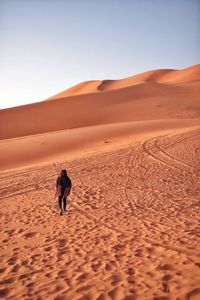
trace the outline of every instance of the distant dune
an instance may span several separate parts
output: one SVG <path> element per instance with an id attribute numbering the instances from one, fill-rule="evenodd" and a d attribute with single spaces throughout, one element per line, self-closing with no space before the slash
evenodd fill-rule
<path id="1" fill-rule="evenodd" d="M 155 70 L 149 71 L 119 80 L 99 80 L 89 81 L 83 82 L 72 87 L 60 93 L 53 96 L 48 99 L 56 99 L 76 95 L 91 93 L 102 91 L 109 91 L 122 88 L 128 87 L 142 83 L 152 82 L 153 83 L 169 83 L 173 84 L 180 83 L 186 83 L 200 80 L 200 64 L 198 64 L 181 70 L 167 69 Z"/>
<path id="2" fill-rule="evenodd" d="M 200 104 L 198 95 L 200 90 L 200 65 L 196 65 L 179 71 L 173 70 L 162 70 L 150 71 L 131 77 L 122 80 L 112 81 L 93 81 L 80 84 L 54 97 L 50 100 L 8 109 L 0 110 L 0 116 L 1 122 L 0 139 L 3 139 L 56 131 L 89 126 L 94 126 L 106 124 L 146 120 L 169 119 L 183 119 L 200 118 Z"/>

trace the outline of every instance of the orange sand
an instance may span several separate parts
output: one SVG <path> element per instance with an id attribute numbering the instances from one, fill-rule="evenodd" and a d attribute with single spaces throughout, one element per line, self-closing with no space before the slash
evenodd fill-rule
<path id="1" fill-rule="evenodd" d="M 1 251 L 0 274 L 0 297 L 5 299 L 100 300 L 152 300 L 200 300 L 200 246 L 199 242 L 200 170 L 200 105 L 199 101 L 200 73 L 200 64 L 181 70 L 160 70 L 150 71 L 124 79 L 115 81 L 94 81 L 80 84 L 46 101 L 33 104 L 0 111 L 1 129 L 0 134 L 1 164 L 0 181 Z M 69 198 L 68 211 L 63 216 L 59 216 L 54 198 L 55 180 L 61 168 L 67 168 L 73 183 L 73 189 Z"/>

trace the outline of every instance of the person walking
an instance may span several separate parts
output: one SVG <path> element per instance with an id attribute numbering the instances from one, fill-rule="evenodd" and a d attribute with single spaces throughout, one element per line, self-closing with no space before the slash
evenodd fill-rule
<path id="1" fill-rule="evenodd" d="M 60 215 L 64 214 L 63 213 L 63 210 L 66 211 L 67 203 L 67 198 L 69 195 L 71 190 L 72 184 L 70 179 L 67 174 L 67 172 L 64 168 L 62 171 L 61 169 L 60 176 L 59 175 L 57 179 L 56 182 L 56 191 L 55 195 L 59 196 L 58 197 L 58 203 Z"/>

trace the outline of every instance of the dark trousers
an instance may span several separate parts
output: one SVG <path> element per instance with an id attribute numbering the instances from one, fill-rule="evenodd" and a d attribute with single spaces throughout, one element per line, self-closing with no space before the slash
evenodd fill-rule
<path id="1" fill-rule="evenodd" d="M 58 202 L 59 209 L 62 209 L 62 201 L 63 203 L 63 209 L 66 210 L 67 201 L 66 203 L 66 197 L 62 198 L 64 197 L 60 196 L 59 195 Z"/>

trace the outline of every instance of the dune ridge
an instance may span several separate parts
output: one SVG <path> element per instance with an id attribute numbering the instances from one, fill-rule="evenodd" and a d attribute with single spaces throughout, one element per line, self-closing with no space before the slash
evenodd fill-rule
<path id="1" fill-rule="evenodd" d="M 68 129 L 131 121 L 175 118 L 199 118 L 200 114 L 200 105 L 198 95 L 200 87 L 200 81 L 195 79 L 200 78 L 199 69 L 199 64 L 186 69 L 174 72 L 180 75 L 173 76 L 176 78 L 182 76 L 191 76 L 188 82 L 167 85 L 162 82 L 155 82 L 148 80 L 144 82 L 123 87 L 117 83 L 119 89 L 110 89 L 108 86 L 115 84 L 111 81 L 100 82 L 91 81 L 88 85 L 93 87 L 103 89 L 104 93 L 94 92 L 78 95 L 73 95 L 49 100 L 14 108 L 6 109 L 0 111 L 1 126 L 0 131 L 0 139 L 3 139 Z M 137 76 L 149 78 L 149 71 L 148 74 L 144 73 Z M 159 71 L 152 71 L 155 77 L 155 72 L 161 73 Z M 85 86 L 84 82 L 81 86 Z"/>
<path id="2" fill-rule="evenodd" d="M 122 79 L 116 80 L 96 80 L 83 82 L 76 85 L 70 88 L 47 99 L 47 100 L 54 99 L 58 99 L 69 96 L 78 95 L 97 92 L 99 91 L 101 92 L 113 90 L 128 87 L 130 86 L 148 82 L 157 83 L 173 84 L 184 83 L 192 82 L 200 80 L 200 63 L 180 70 L 170 69 L 164 69 L 147 71 L 139 74 Z"/>

